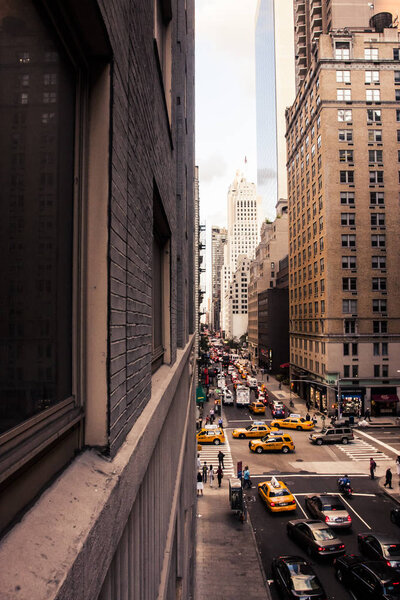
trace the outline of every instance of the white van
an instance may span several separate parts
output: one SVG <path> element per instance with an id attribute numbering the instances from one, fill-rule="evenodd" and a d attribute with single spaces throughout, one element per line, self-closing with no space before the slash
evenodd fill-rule
<path id="1" fill-rule="evenodd" d="M 257 379 L 253 377 L 249 376 L 247 378 L 247 384 L 249 388 L 253 389 L 257 389 L 258 384 L 257 383 Z"/>

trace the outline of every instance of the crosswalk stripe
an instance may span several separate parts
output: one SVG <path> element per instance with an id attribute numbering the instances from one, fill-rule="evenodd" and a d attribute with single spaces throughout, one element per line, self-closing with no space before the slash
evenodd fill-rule
<path id="1" fill-rule="evenodd" d="M 369 461 L 371 457 L 376 461 L 389 460 L 389 457 L 379 450 L 367 442 L 363 440 L 356 438 L 353 443 L 348 445 L 342 446 L 337 447 L 352 460 L 356 462 L 364 461 L 365 462 Z"/>

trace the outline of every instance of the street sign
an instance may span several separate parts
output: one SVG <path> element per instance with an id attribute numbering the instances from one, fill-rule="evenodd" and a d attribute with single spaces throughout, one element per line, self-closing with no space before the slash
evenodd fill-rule
<path id="1" fill-rule="evenodd" d="M 205 396 L 204 388 L 200 385 L 196 387 L 196 402 L 197 404 L 204 403 L 206 399 Z"/>

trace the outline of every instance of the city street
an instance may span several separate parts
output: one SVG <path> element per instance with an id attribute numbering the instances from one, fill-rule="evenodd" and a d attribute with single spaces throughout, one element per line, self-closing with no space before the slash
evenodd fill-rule
<path id="1" fill-rule="evenodd" d="M 306 553 L 287 537 L 286 523 L 293 519 L 310 518 L 305 507 L 305 496 L 317 493 L 337 493 L 337 479 L 347 472 L 351 478 L 354 494 L 352 498 L 343 500 L 352 518 L 353 525 L 349 531 L 341 531 L 337 534 L 345 545 L 347 553 L 357 553 L 356 533 L 364 531 L 394 532 L 389 517 L 391 508 L 396 505 L 395 501 L 384 493 L 376 480 L 372 482 L 369 477 L 369 459 L 372 455 L 377 463 L 377 476 L 382 477 L 387 467 L 391 465 L 394 477 L 394 485 L 398 485 L 394 467 L 395 458 L 400 451 L 400 440 L 396 430 L 385 427 L 366 432 L 355 430 L 355 440 L 347 445 L 338 444 L 315 446 L 308 441 L 309 433 L 305 431 L 287 430 L 295 444 L 295 452 L 285 455 L 280 453 L 255 455 L 249 451 L 248 439 L 232 439 L 232 429 L 239 427 L 245 427 L 255 420 L 264 420 L 269 424 L 272 418 L 269 407 L 265 415 L 253 416 L 247 408 L 232 406 L 223 406 L 223 413 L 227 443 L 222 448 L 226 456 L 228 477 L 235 472 L 237 461 L 249 466 L 253 487 L 246 492 L 250 523 L 253 529 L 260 557 L 274 600 L 278 598 L 271 576 L 271 561 L 274 556 L 285 554 L 295 554 L 306 557 Z M 257 483 L 269 479 L 273 475 L 283 480 L 295 497 L 298 508 L 292 513 L 271 514 L 261 501 L 257 492 Z M 335 578 L 331 562 L 317 562 L 312 559 L 315 570 L 332 600 L 339 600 L 352 597 Z M 212 448 L 202 450 L 202 457 L 215 455 L 219 450 Z M 283 398 L 288 392 L 269 390 L 270 395 Z M 395 528 L 394 533 L 400 541 L 400 531 Z M 229 377 L 227 386 L 232 389 Z M 255 398 L 252 390 L 251 401 Z"/>

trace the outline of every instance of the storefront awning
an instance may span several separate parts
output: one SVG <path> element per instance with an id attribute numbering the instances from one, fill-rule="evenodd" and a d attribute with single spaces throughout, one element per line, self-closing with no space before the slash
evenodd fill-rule
<path id="1" fill-rule="evenodd" d="M 290 365 L 290 363 L 284 363 L 280 365 L 280 368 L 288 368 Z"/>
<path id="2" fill-rule="evenodd" d="M 392 403 L 399 402 L 399 399 L 397 395 L 393 394 L 381 394 L 377 395 L 372 395 L 372 401 L 376 402 L 387 403 Z"/>

